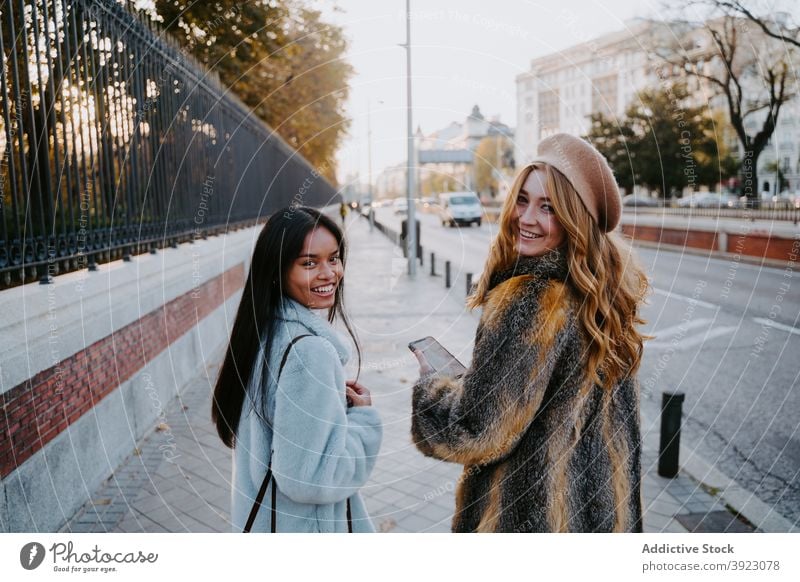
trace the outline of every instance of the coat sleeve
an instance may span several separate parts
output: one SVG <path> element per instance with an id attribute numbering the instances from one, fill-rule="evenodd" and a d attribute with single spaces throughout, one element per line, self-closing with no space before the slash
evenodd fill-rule
<path id="1" fill-rule="evenodd" d="M 275 398 L 275 408 L 273 428 L 273 470 L 279 490 L 294 501 L 301 503 L 326 504 L 342 501 L 357 492 L 366 482 L 374 466 L 383 434 L 380 418 L 373 406 L 346 408 L 342 366 L 332 346 L 326 339 L 314 336 L 300 340 L 292 348 L 280 378 Z"/>
<path id="2" fill-rule="evenodd" d="M 572 322 L 565 285 L 557 280 L 538 285 L 528 276 L 519 276 L 508 280 L 494 289 L 485 305 L 476 336 L 471 366 L 460 379 L 433 374 L 420 379 L 413 389 L 412 436 L 417 447 L 426 455 L 467 465 L 489 463 L 505 457 L 511 451 L 529 426 L 541 404 L 555 366 L 563 350 Z"/>

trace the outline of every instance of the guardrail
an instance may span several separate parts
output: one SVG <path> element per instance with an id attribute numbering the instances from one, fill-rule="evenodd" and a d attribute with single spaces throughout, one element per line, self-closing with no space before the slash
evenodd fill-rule
<path id="1" fill-rule="evenodd" d="M 754 221 L 755 220 L 791 221 L 796 225 L 800 219 L 800 208 L 781 206 L 767 206 L 763 205 L 757 209 L 714 207 L 710 208 L 692 207 L 683 208 L 679 207 L 660 207 L 624 206 L 622 210 L 626 213 L 648 214 L 674 216 L 685 216 L 719 218 L 734 218 Z"/>

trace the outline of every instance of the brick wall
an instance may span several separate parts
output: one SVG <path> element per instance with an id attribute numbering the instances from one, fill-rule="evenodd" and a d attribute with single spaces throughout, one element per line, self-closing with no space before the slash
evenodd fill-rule
<path id="1" fill-rule="evenodd" d="M 636 240 L 708 250 L 720 250 L 716 232 L 663 228 L 655 226 L 645 226 L 625 224 L 621 226 L 622 233 Z"/>
<path id="2" fill-rule="evenodd" d="M 188 293 L 177 298 L 44 371 L 1 395 L 0 402 L 3 412 L 0 436 L 0 478 L 4 478 L 97 404 L 102 399 L 135 374 L 154 358 L 243 287 L 245 275 L 244 265 L 240 263 Z"/>
<path id="3" fill-rule="evenodd" d="M 798 242 L 794 239 L 770 237 L 767 235 L 749 234 L 739 243 L 737 237 L 730 237 L 728 242 L 729 252 L 737 252 L 744 255 L 762 257 L 770 259 L 775 259 L 787 261 L 798 261 Z"/>
<path id="4" fill-rule="evenodd" d="M 737 233 L 729 233 L 727 237 L 727 248 L 720 248 L 720 239 L 716 232 L 663 228 L 657 226 L 624 224 L 620 227 L 623 234 L 637 241 L 649 242 L 714 251 L 721 251 L 748 256 L 792 262 L 798 260 L 798 248 L 800 244 L 797 239 L 771 236 L 757 232 L 743 234 Z"/>

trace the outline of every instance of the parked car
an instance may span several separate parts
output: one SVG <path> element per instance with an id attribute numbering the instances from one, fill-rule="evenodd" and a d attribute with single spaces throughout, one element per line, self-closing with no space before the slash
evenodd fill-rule
<path id="1" fill-rule="evenodd" d="M 638 207 L 659 207 L 660 205 L 658 200 L 649 196 L 630 194 L 622 197 L 622 202 L 623 206 Z"/>
<path id="2" fill-rule="evenodd" d="M 702 208 L 721 208 L 734 207 L 739 203 L 736 197 L 725 196 L 711 192 L 699 192 L 679 199 L 677 204 L 679 207 Z"/>
<path id="3" fill-rule="evenodd" d="M 457 225 L 468 224 L 466 225 L 477 224 L 480 228 L 482 220 L 483 209 L 480 201 L 476 194 L 472 192 L 452 192 L 440 195 L 440 218 L 443 226 L 449 226 L 453 227 Z"/>
<path id="4" fill-rule="evenodd" d="M 800 208 L 800 193 L 793 193 L 789 191 L 784 191 L 770 199 L 775 208 Z"/>
<path id="5" fill-rule="evenodd" d="M 436 205 L 436 198 L 432 197 L 424 197 L 420 199 L 420 206 L 422 211 L 430 213 L 430 212 L 434 212 Z"/>
<path id="6" fill-rule="evenodd" d="M 393 208 L 395 214 L 407 214 L 408 210 L 408 203 L 407 199 L 403 198 L 398 198 L 393 201 Z"/>

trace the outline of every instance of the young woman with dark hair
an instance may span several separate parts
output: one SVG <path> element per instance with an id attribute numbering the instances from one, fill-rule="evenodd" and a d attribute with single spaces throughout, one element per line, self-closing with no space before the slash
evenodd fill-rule
<path id="1" fill-rule="evenodd" d="M 374 530 L 359 492 L 373 469 L 383 433 L 378 412 L 371 406 L 370 392 L 355 380 L 345 381 L 344 367 L 350 356 L 349 344 L 331 326 L 340 317 L 355 344 L 360 366 L 360 349 L 343 309 L 343 284 L 346 244 L 341 229 L 329 218 L 313 208 L 291 207 L 275 212 L 259 235 L 226 354 L 214 391 L 212 419 L 223 442 L 234 450 L 232 519 L 233 531 L 321 532 L 369 532 Z M 312 310 L 328 310 L 325 319 Z"/>

